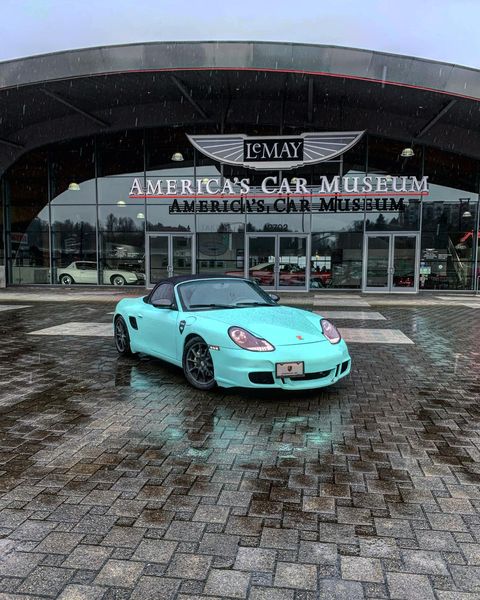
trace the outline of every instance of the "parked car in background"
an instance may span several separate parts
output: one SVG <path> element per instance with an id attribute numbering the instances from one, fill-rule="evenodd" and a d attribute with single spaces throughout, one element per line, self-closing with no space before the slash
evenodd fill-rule
<path id="1" fill-rule="evenodd" d="M 299 267 L 298 265 L 287 263 L 282 263 L 279 267 L 279 284 L 284 286 L 291 285 L 305 285 L 305 267 Z M 260 263 L 249 268 L 249 277 L 262 286 L 274 286 L 275 282 L 275 263 Z M 243 270 L 228 271 L 224 274 L 229 276 L 244 277 L 244 274 Z"/>
<path id="2" fill-rule="evenodd" d="M 415 277 L 413 272 L 412 274 L 400 275 L 394 275 L 393 279 L 393 283 L 395 287 L 406 287 L 413 288 L 415 285 Z"/>
<path id="3" fill-rule="evenodd" d="M 58 269 L 58 280 L 62 285 L 83 284 L 98 284 L 97 263 L 93 261 L 75 261 L 66 267 Z M 108 267 L 102 270 L 102 277 L 100 283 L 121 286 L 129 284 L 136 284 L 141 285 L 145 283 L 145 274 L 141 273 L 110 268 Z"/>

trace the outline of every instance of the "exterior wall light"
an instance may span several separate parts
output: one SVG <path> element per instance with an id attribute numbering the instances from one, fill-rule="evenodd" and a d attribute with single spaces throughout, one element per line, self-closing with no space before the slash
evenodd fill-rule
<path id="1" fill-rule="evenodd" d="M 205 185 L 210 181 L 209 178 L 203 178 L 201 181 L 202 184 Z"/>
<path id="2" fill-rule="evenodd" d="M 171 160 L 177 162 L 184 161 L 184 159 L 183 154 L 179 152 L 175 152 L 171 157 Z"/>
<path id="3" fill-rule="evenodd" d="M 121 207 L 125 207 L 126 206 L 126 202 L 124 200 L 121 200 L 117 201 L 117 206 Z"/>
<path id="4" fill-rule="evenodd" d="M 464 218 L 468 218 L 472 217 L 472 213 L 468 210 L 467 209 L 464 213 L 463 211 L 462 217 Z"/>
<path id="5" fill-rule="evenodd" d="M 79 184 L 75 182 L 71 182 L 68 186 L 68 190 L 71 191 L 80 191 L 80 186 Z"/>
<path id="6" fill-rule="evenodd" d="M 401 153 L 401 156 L 405 158 L 412 157 L 415 155 L 414 151 L 411 147 L 407 147 L 403 149 Z"/>
<path id="7" fill-rule="evenodd" d="M 145 217 L 144 213 L 140 212 L 138 214 L 137 212 L 136 218 L 139 219 L 145 219 Z"/>
<path id="8" fill-rule="evenodd" d="M 393 177 L 391 175 L 387 175 L 385 178 L 387 183 L 390 184 L 393 182 Z"/>
<path id="9" fill-rule="evenodd" d="M 290 181 L 291 184 L 296 185 L 297 181 L 298 181 L 297 177 L 293 177 Z"/>

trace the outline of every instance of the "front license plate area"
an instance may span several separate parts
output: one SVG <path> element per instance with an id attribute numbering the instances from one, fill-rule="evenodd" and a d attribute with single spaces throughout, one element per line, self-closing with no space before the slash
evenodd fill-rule
<path id="1" fill-rule="evenodd" d="M 304 375 L 304 361 L 297 361 L 299 362 L 294 362 L 276 363 L 276 378 L 293 377 L 298 377 Z"/>

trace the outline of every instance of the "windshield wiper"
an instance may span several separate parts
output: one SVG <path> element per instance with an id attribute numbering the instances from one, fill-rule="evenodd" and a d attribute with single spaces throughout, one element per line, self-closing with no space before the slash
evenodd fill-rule
<path id="1" fill-rule="evenodd" d="M 276 305 L 265 302 L 260 302 L 253 301 L 249 302 L 240 302 L 235 306 L 274 306 Z"/>
<path id="2" fill-rule="evenodd" d="M 193 304 L 189 306 L 189 309 L 202 308 L 235 308 L 235 306 L 233 305 L 219 304 L 215 303 L 212 303 L 208 304 Z"/>

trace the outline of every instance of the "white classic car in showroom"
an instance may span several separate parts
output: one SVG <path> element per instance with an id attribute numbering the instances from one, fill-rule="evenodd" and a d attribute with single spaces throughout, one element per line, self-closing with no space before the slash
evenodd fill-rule
<path id="1" fill-rule="evenodd" d="M 71 285 L 76 283 L 83 284 L 97 284 L 97 263 L 93 261 L 75 261 L 66 267 L 58 269 L 58 281 L 64 285 Z M 145 275 L 146 274 L 107 267 L 103 271 L 103 276 L 100 283 L 121 286 L 129 284 L 137 284 L 141 285 L 145 283 Z"/>

